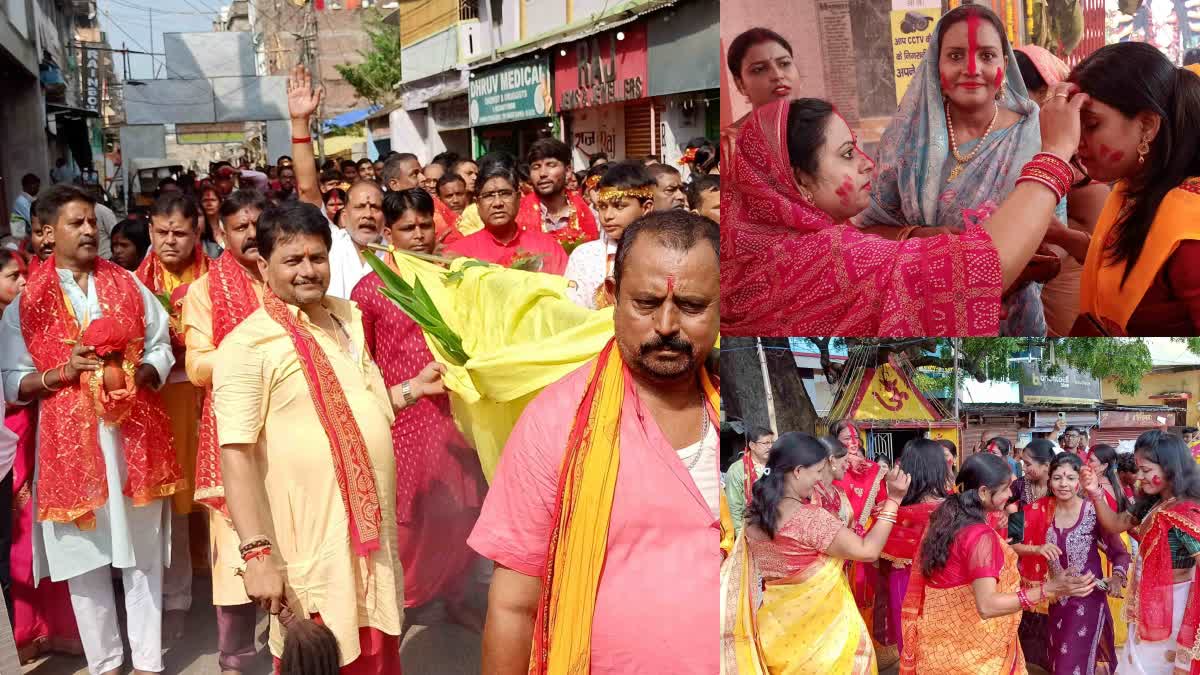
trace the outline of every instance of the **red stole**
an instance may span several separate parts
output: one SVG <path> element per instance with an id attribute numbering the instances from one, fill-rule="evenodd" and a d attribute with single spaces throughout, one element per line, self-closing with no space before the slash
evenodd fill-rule
<path id="1" fill-rule="evenodd" d="M 924 502 L 900 507 L 897 513 L 897 520 L 884 547 L 881 557 L 901 566 L 911 565 L 917 556 L 921 541 L 929 524 L 929 520 L 934 510 L 941 505 L 942 499 L 932 502 Z"/>
<path id="2" fill-rule="evenodd" d="M 352 549 L 356 555 L 365 556 L 380 548 L 381 510 L 372 465 L 363 436 L 327 355 L 311 333 L 293 314 L 292 310 L 267 287 L 264 291 L 264 308 L 269 316 L 283 327 L 292 339 L 316 411 L 331 447 L 336 478 L 348 517 Z"/>
<path id="3" fill-rule="evenodd" d="M 73 382 L 42 400 L 39 428 L 37 520 L 73 523 L 85 530 L 95 528 L 94 510 L 104 505 L 109 498 L 104 461 L 98 438 L 99 420 L 93 404 L 91 389 Z M 127 466 L 124 493 L 137 507 L 174 493 L 187 485 L 175 456 L 169 421 L 158 393 L 138 388 L 127 415 L 117 424 Z M 58 368 L 70 358 L 72 346 L 83 331 L 67 304 L 52 255 L 29 279 L 21 303 L 21 332 L 38 372 Z M 130 334 L 141 336 L 145 334 L 145 310 L 137 284 L 127 271 L 105 260 L 97 258 L 93 274 L 97 293 L 105 316 L 121 324 Z M 133 362 L 140 363 L 144 346 L 139 341 L 126 351 Z"/>
<path id="4" fill-rule="evenodd" d="M 744 487 L 747 506 L 752 502 L 752 487 L 757 475 L 751 454 L 748 450 L 743 453 L 743 459 L 742 459 L 744 474 Z"/>
<path id="5" fill-rule="evenodd" d="M 1192 502 L 1175 502 L 1157 510 L 1138 527 L 1141 543 L 1142 567 L 1136 590 L 1137 628 L 1139 639 L 1146 641 L 1161 641 L 1171 639 L 1173 612 L 1173 578 L 1172 559 L 1168 538 L 1168 531 L 1174 527 L 1195 538 L 1200 539 L 1200 505 Z M 1200 580 L 1193 579 L 1182 624 L 1177 639 L 1180 650 L 1191 650 L 1196 642 L 1197 627 L 1200 623 Z M 1194 660 L 1190 669 L 1191 675 L 1200 675 L 1200 660 Z"/>
<path id="6" fill-rule="evenodd" d="M 212 324 L 211 333 L 214 346 L 219 346 L 225 337 L 260 306 L 251 278 L 227 249 L 210 267 L 207 276 L 212 307 Z M 197 455 L 195 500 L 229 517 L 225 502 L 222 478 L 220 448 L 213 405 L 212 386 L 205 388 L 202 410 L 198 451 Z"/>
<path id="7" fill-rule="evenodd" d="M 571 208 L 568 226 L 552 232 L 547 232 L 563 245 L 570 247 L 597 239 L 599 235 L 597 224 L 591 210 L 580 196 L 567 190 L 566 195 Z M 524 196 L 521 201 L 517 217 L 517 225 L 524 229 L 543 230 L 542 204 L 539 196 L 534 192 Z"/>
<path id="8" fill-rule="evenodd" d="M 463 236 L 456 226 L 459 215 L 455 212 L 438 197 L 434 195 L 436 239 L 444 245 L 448 245 L 463 238 Z"/>
<path id="9" fill-rule="evenodd" d="M 851 526 L 860 536 L 865 532 L 866 523 L 877 501 L 880 491 L 884 489 L 879 464 L 864 459 L 868 467 L 856 471 L 852 463 L 848 469 L 843 479 L 833 481 L 835 485 L 843 489 L 846 493 L 853 511 L 853 518 Z"/>
<path id="10" fill-rule="evenodd" d="M 156 296 L 161 299 L 166 292 L 164 277 L 166 270 L 156 254 L 152 250 L 143 260 L 135 274 L 140 281 Z M 181 355 L 185 347 L 181 327 L 180 317 L 182 301 L 186 293 L 187 284 L 183 284 L 174 291 L 166 304 L 170 320 L 170 336 L 172 345 L 176 352 L 177 361 L 182 361 Z M 192 272 L 192 281 L 201 277 L 208 268 L 207 257 L 198 241 L 193 253 Z"/>

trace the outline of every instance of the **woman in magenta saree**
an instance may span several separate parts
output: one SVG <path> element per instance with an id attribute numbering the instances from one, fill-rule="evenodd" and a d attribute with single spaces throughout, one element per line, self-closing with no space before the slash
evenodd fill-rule
<path id="1" fill-rule="evenodd" d="M 34 473 L 37 412 L 35 405 L 6 408 L 5 425 L 18 436 L 18 445 L 13 466 L 13 529 L 10 564 L 11 568 L 14 626 L 13 631 L 21 662 L 26 663 L 45 653 L 53 651 L 81 655 L 83 651 L 67 584 L 43 579 L 38 583 L 33 577 L 33 555 L 32 534 L 34 526 L 32 498 L 32 484 Z"/>

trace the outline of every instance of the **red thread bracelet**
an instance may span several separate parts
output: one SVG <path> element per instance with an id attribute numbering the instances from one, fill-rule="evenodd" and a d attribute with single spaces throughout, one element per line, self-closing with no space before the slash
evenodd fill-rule
<path id="1" fill-rule="evenodd" d="M 308 144 L 312 142 L 312 137 L 310 136 L 301 138 L 293 137 L 291 140 L 293 144 Z"/>
<path id="2" fill-rule="evenodd" d="M 249 551 L 242 556 L 244 562 L 248 563 L 253 560 L 270 556 L 272 549 L 269 545 Z"/>

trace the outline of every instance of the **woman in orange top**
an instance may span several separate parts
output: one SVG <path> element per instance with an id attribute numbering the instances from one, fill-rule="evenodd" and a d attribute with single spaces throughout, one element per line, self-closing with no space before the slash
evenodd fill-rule
<path id="1" fill-rule="evenodd" d="M 986 521 L 989 513 L 1004 510 L 1012 490 L 1012 470 L 1002 458 L 989 454 L 974 454 L 966 460 L 956 479 L 957 493 L 948 497 L 934 512 L 910 577 L 902 614 L 904 646 L 900 669 L 902 675 L 937 672 L 949 675 L 1015 675 L 1027 672 L 1017 632 L 1022 610 L 1048 598 L 1088 595 L 1095 586 L 1095 578 L 1089 574 L 1078 577 L 1061 576 L 1028 591 L 1021 588 L 1016 554 Z"/>
<path id="2" fill-rule="evenodd" d="M 1175 67 L 1159 50 L 1145 43 L 1127 42 L 1102 47 L 1077 66 L 1069 79 L 1092 98 L 1081 114 L 1082 133 L 1077 155 L 1093 180 L 1116 184 L 1097 222 L 1084 264 L 1080 294 L 1080 315 L 1072 332 L 1077 335 L 1139 335 L 1176 336 L 1195 335 L 1200 328 L 1200 158 L 1200 80 L 1192 73 Z"/>

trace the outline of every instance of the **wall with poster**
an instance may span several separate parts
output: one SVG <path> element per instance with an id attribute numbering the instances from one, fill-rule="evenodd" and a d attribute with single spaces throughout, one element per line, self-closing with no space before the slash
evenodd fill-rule
<path id="1" fill-rule="evenodd" d="M 897 106 L 903 98 L 917 68 L 925 57 L 932 39 L 937 22 L 941 15 L 940 0 L 893 0 L 891 16 L 891 32 L 893 51 L 893 61 Z"/>
<path id="2" fill-rule="evenodd" d="M 578 168 L 588 167 L 590 157 L 599 152 L 605 152 L 611 160 L 623 158 L 625 143 L 625 119 L 623 106 L 608 106 L 601 108 L 577 111 L 572 117 L 570 142 L 573 154 L 573 165 Z"/>

